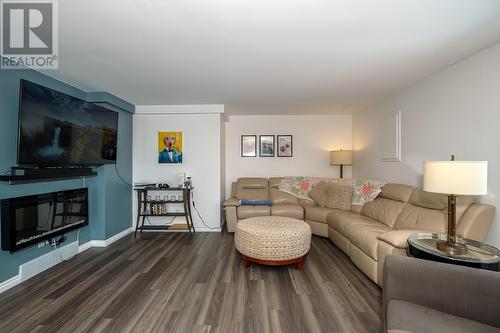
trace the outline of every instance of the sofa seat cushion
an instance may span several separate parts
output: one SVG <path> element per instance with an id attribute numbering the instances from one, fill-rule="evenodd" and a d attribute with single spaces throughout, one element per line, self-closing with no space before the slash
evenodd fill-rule
<path id="1" fill-rule="evenodd" d="M 377 252 L 379 240 L 377 237 L 381 234 L 390 230 L 392 230 L 384 224 L 380 223 L 373 223 L 365 224 L 367 223 L 357 224 L 351 224 L 348 230 L 348 238 L 351 243 L 355 245 L 360 249 L 367 255 L 373 259 L 377 261 Z"/>
<path id="2" fill-rule="evenodd" d="M 262 216 L 270 216 L 270 207 L 268 206 L 239 206 L 238 208 L 237 206 L 237 211 L 238 219 L 243 219 L 251 217 Z"/>
<path id="3" fill-rule="evenodd" d="M 308 205 L 304 206 L 305 214 L 305 218 L 308 220 L 324 223 L 327 223 L 327 215 L 337 210 L 329 208 L 317 206 L 306 206 Z"/>
<path id="4" fill-rule="evenodd" d="M 500 329 L 495 327 L 483 324 L 472 320 L 442 312 L 406 301 L 400 300 L 391 300 L 388 305 L 387 316 L 387 324 L 388 332 L 407 332 L 448 333 L 471 332 L 494 333 L 500 333 Z"/>
<path id="5" fill-rule="evenodd" d="M 285 204 L 276 204 L 272 206 L 271 207 L 271 215 L 274 216 L 281 216 L 294 218 L 302 220 L 304 219 L 304 210 L 301 205 Z"/>
<path id="6" fill-rule="evenodd" d="M 364 225 L 378 224 L 378 222 L 370 218 L 356 213 L 340 211 L 341 210 L 337 210 L 328 215 L 327 221 L 328 225 L 343 236 L 347 238 L 349 234 L 348 232 L 351 225 L 358 224 L 366 224 Z"/>
<path id="7" fill-rule="evenodd" d="M 397 248 L 406 249 L 408 244 L 407 240 L 410 235 L 418 233 L 427 233 L 426 231 L 410 230 L 390 230 L 390 231 L 380 234 L 377 237 L 378 239 L 387 243 Z"/>

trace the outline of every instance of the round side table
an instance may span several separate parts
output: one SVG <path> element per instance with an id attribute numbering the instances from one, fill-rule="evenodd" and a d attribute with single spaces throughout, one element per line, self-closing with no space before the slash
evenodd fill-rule
<path id="1" fill-rule="evenodd" d="M 492 246 L 476 241 L 468 239 L 459 239 L 467 248 L 467 253 L 462 255 L 454 255 L 438 250 L 436 244 L 439 241 L 446 240 L 446 234 L 424 233 L 417 233 L 408 237 L 408 245 L 407 254 L 417 258 L 464 266 L 495 271 L 500 271 L 500 250 Z"/>

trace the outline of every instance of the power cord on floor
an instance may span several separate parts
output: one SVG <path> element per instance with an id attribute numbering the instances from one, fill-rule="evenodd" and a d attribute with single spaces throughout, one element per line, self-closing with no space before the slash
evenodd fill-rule
<path id="1" fill-rule="evenodd" d="M 192 191 L 190 191 L 192 198 L 192 203 L 193 207 L 195 210 L 199 218 L 204 226 L 210 230 L 214 230 L 222 228 L 220 226 L 216 227 L 218 226 L 212 227 L 207 225 L 196 207 L 194 199 L 194 192 Z"/>

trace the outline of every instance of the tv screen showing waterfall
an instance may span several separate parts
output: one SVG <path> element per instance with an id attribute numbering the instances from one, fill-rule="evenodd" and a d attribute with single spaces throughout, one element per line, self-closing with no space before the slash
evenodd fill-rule
<path id="1" fill-rule="evenodd" d="M 72 166 L 99 165 L 116 162 L 117 150 L 118 113 L 105 108 L 25 80 L 21 80 L 19 122 L 18 165 L 55 166 Z"/>

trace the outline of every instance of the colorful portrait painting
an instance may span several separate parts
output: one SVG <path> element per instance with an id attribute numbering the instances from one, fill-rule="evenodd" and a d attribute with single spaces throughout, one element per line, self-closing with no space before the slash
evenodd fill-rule
<path id="1" fill-rule="evenodd" d="M 183 146 L 182 137 L 182 131 L 177 131 L 175 132 L 158 132 L 158 163 L 182 163 L 182 150 Z"/>

